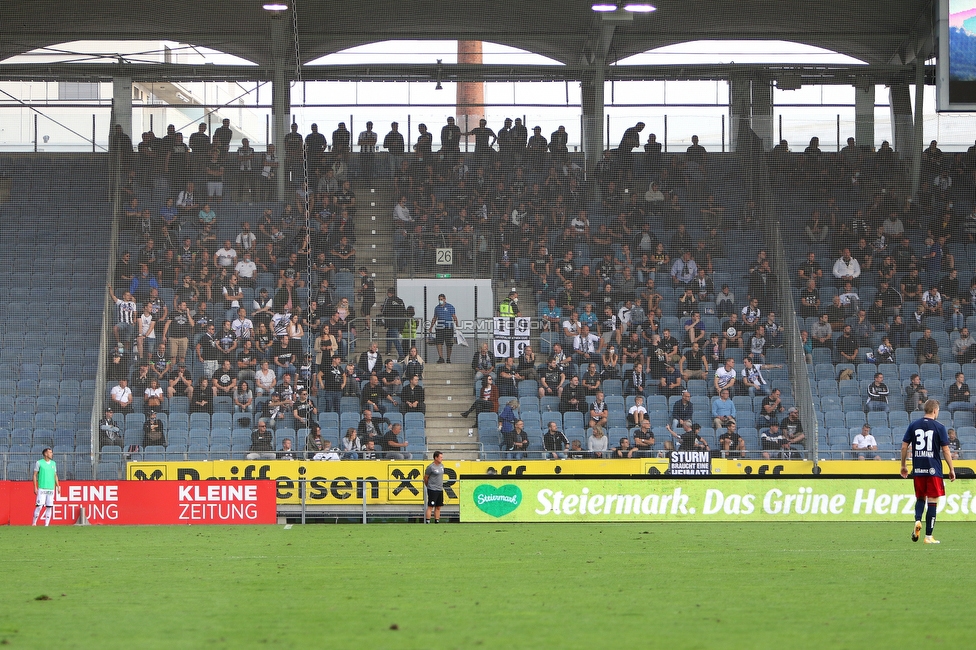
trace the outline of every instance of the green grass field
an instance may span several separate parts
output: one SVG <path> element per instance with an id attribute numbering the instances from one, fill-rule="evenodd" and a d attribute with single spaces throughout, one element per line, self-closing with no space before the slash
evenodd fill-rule
<path id="1" fill-rule="evenodd" d="M 675 648 L 757 647 L 884 648 L 913 644 L 963 648 L 971 636 L 976 570 L 975 524 L 941 523 L 936 530 L 943 543 L 936 547 L 909 542 L 910 522 L 899 524 L 727 524 L 329 525 L 249 527 L 109 527 L 5 528 L 0 534 L 0 644 L 24 648 L 321 647 L 348 648 L 583 648 L 669 646 Z"/>

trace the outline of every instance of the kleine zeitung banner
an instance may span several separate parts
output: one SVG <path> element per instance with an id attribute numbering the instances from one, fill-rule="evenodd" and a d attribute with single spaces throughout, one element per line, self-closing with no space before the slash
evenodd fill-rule
<path id="1" fill-rule="evenodd" d="M 89 524 L 106 525 L 203 524 L 275 524 L 276 518 L 275 483 L 268 481 L 205 481 L 197 482 L 153 481 L 95 481 L 89 482 L 63 481 L 56 496 L 51 525 L 69 525 L 77 522 L 83 510 Z M 30 525 L 35 507 L 35 497 L 32 482 L 3 482 L 0 488 L 0 524 Z"/>

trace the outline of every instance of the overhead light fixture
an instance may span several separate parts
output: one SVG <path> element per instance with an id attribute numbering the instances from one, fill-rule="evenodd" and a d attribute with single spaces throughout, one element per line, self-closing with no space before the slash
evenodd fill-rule
<path id="1" fill-rule="evenodd" d="M 288 5 L 281 3 L 268 3 L 263 5 L 263 9 L 268 11 L 277 12 L 284 11 L 288 9 Z"/>
<path id="2" fill-rule="evenodd" d="M 649 4 L 628 4 L 624 6 L 624 10 L 628 12 L 637 13 L 648 13 L 656 11 L 656 7 Z"/>
<path id="3" fill-rule="evenodd" d="M 591 6 L 592 11 L 597 12 L 609 12 L 616 11 L 618 7 L 614 4 L 604 3 L 598 3 Z"/>

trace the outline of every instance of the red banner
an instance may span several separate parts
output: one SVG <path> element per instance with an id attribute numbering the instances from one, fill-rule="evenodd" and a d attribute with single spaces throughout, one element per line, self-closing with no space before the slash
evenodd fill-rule
<path id="1" fill-rule="evenodd" d="M 55 500 L 51 525 L 71 525 L 77 523 L 83 511 L 89 524 L 103 525 L 231 524 L 276 524 L 276 498 L 274 481 L 205 481 L 197 482 L 167 481 L 63 481 Z M 0 482 L 0 524 L 31 525 L 36 500 L 31 482 Z"/>

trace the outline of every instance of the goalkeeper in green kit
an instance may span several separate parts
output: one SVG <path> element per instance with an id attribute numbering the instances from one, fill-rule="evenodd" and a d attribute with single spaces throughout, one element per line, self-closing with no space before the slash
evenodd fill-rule
<path id="1" fill-rule="evenodd" d="M 33 515 L 32 526 L 36 526 L 39 516 L 43 518 L 45 526 L 49 526 L 53 510 L 55 493 L 59 486 L 56 463 L 52 460 L 54 451 L 49 447 L 43 450 L 42 454 L 43 458 L 36 462 L 33 474 L 34 491 L 36 495 L 36 507 Z"/>

